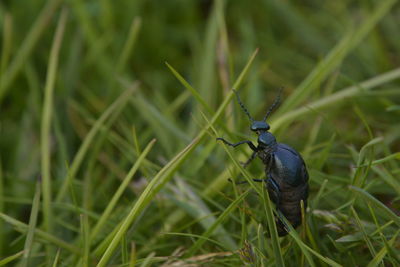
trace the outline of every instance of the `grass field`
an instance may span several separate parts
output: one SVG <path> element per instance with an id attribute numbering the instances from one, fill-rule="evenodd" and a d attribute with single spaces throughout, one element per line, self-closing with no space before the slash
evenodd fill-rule
<path id="1" fill-rule="evenodd" d="M 324 1 L 297 1 L 261 0 L 247 1 L 173 0 L 169 1 L 53 0 L 20 1 L 2 0 L 0 4 L 0 266 L 400 266 L 400 19 L 400 7 L 396 0 Z M 280 87 L 284 87 L 281 104 L 268 121 L 278 141 L 290 145 L 302 154 L 310 173 L 308 206 L 303 213 L 303 224 L 283 238 L 278 238 L 273 221 L 274 208 L 262 184 L 236 185 L 227 181 L 266 177 L 262 163 L 258 158 L 244 170 L 239 164 L 252 154 L 248 147 L 230 148 L 215 140 L 218 136 L 236 142 L 246 139 L 257 141 L 249 129 L 249 120 L 237 104 L 232 89 L 236 88 L 253 117 L 261 119 L 276 97 Z"/>

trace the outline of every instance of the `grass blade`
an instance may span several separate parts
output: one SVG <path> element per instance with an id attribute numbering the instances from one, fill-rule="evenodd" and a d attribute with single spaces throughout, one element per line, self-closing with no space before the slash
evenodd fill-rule
<path id="1" fill-rule="evenodd" d="M 354 216 L 357 223 L 357 225 L 359 228 L 365 241 L 372 256 L 374 257 L 376 256 L 376 252 L 373 246 L 371 241 L 368 236 L 357 213 L 354 208 L 355 207 L 351 207 L 351 210 Z"/>
<path id="2" fill-rule="evenodd" d="M 374 9 L 374 13 L 359 27 L 353 32 L 348 33 L 342 40 L 317 66 L 282 105 L 279 112 L 281 114 L 289 111 L 296 107 L 309 96 L 316 89 L 318 84 L 326 78 L 339 64 L 349 53 L 353 49 L 357 46 L 385 15 L 396 2 L 396 0 L 379 1 L 379 5 Z"/>
<path id="3" fill-rule="evenodd" d="M 373 196 L 364 190 L 360 188 L 353 186 L 349 186 L 349 189 L 356 193 L 364 199 L 373 204 L 373 205 L 378 207 L 385 212 L 387 216 L 393 220 L 399 227 L 400 225 L 400 216 L 398 216 L 386 206 L 381 202 L 378 200 Z"/>
<path id="4" fill-rule="evenodd" d="M 24 247 L 24 253 L 22 259 L 21 266 L 24 267 L 28 266 L 32 248 L 37 221 L 37 219 L 39 211 L 40 204 L 41 188 L 41 183 L 38 181 L 36 185 L 36 190 L 33 201 L 32 202 L 32 207 L 29 222 L 28 230 L 26 239 Z"/>
<path id="5" fill-rule="evenodd" d="M 370 79 L 366 81 L 362 82 L 358 85 L 347 87 L 331 95 L 321 98 L 302 107 L 288 111 L 276 117 L 272 117 L 271 125 L 274 125 L 274 128 L 279 128 L 286 124 L 287 124 L 301 117 L 309 114 L 321 109 L 329 107 L 338 104 L 344 100 L 361 95 L 369 91 L 374 88 L 384 84 L 400 78 L 400 67 L 395 69 L 387 72 Z"/>
<path id="6" fill-rule="evenodd" d="M 388 252 L 387 248 L 388 247 L 384 246 L 376 254 L 372 261 L 368 263 L 367 267 L 373 267 L 377 266 L 382 263 L 385 256 Z M 395 235 L 389 240 L 388 245 L 391 247 L 393 247 L 396 240 L 400 232 L 400 231 L 397 231 Z"/>
<path id="7" fill-rule="evenodd" d="M 121 184 L 110 201 L 103 213 L 90 234 L 90 240 L 93 240 L 96 235 L 100 232 L 105 225 L 111 213 L 115 208 L 118 201 L 125 190 L 131 181 L 133 177 L 142 164 L 145 158 L 152 148 L 156 141 L 154 138 L 147 146 L 141 154 L 126 176 Z"/>
<path id="8" fill-rule="evenodd" d="M 31 28 L 29 33 L 24 40 L 16 56 L 12 61 L 5 73 L 2 77 L 0 87 L 0 103 L 2 102 L 3 98 L 10 87 L 28 59 L 33 49 L 45 30 L 49 26 L 49 22 L 56 11 L 63 1 L 61 0 L 50 0 L 52 1 L 47 1 L 47 3 Z"/>
<path id="9" fill-rule="evenodd" d="M 50 145 L 51 139 L 51 123 L 53 111 L 53 97 L 58 65 L 59 54 L 62 42 L 65 27 L 67 20 L 67 13 L 66 9 L 63 9 L 58 24 L 50 54 L 45 87 L 44 92 L 44 100 L 42 113 L 41 130 L 41 168 L 42 174 L 43 208 L 43 216 L 45 228 L 48 232 L 52 232 L 53 224 L 53 218 L 51 206 L 51 162 L 51 150 Z"/>
<path id="10" fill-rule="evenodd" d="M 0 261 L 0 266 L 4 266 L 13 261 L 23 256 L 24 252 L 25 251 L 21 251 L 13 255 L 7 257 L 1 260 Z"/>
<path id="11" fill-rule="evenodd" d="M 58 193 L 56 200 L 58 202 L 62 200 L 66 193 L 71 180 L 73 180 L 83 162 L 84 157 L 86 154 L 96 135 L 101 129 L 107 119 L 112 115 L 115 110 L 120 108 L 125 105 L 136 88 L 139 84 L 135 84 L 132 88 L 128 89 L 117 98 L 103 113 L 100 117 L 94 124 L 90 131 L 86 136 L 75 157 L 74 158 L 67 175 L 64 179 L 63 183 Z"/>
<path id="12" fill-rule="evenodd" d="M 165 62 L 165 63 L 170 70 L 174 75 L 188 91 L 190 91 L 197 101 L 201 104 L 204 109 L 206 109 L 209 114 L 213 113 L 212 112 L 212 110 L 210 107 L 203 98 L 183 77 L 167 62 Z"/>
<path id="13" fill-rule="evenodd" d="M 48 233 L 38 229 L 34 229 L 34 234 L 50 243 L 54 244 L 54 245 L 65 249 L 73 253 L 78 255 L 82 253 L 81 252 L 80 249 Z M 0 213 L 0 218 L 2 219 L 13 226 L 19 231 L 23 233 L 25 233 L 29 231 L 29 226 L 24 223 L 17 220 L 3 213 Z"/>
<path id="14" fill-rule="evenodd" d="M 187 254 L 189 257 L 193 255 L 197 250 L 201 248 L 201 247 L 207 239 L 211 236 L 218 226 L 222 224 L 223 220 L 231 213 L 233 212 L 233 211 L 242 200 L 246 197 L 249 192 L 249 190 L 248 190 L 242 194 L 230 204 L 218 218 L 201 236 L 202 238 L 198 239 L 188 251 Z"/>
<path id="15" fill-rule="evenodd" d="M 0 156 L 0 213 L 4 213 L 5 212 L 4 209 L 5 205 L 4 204 L 4 180 L 3 173 L 2 160 Z M 0 257 L 3 256 L 3 248 L 5 244 L 5 240 L 4 225 L 3 221 L 0 221 Z"/>
<path id="16" fill-rule="evenodd" d="M 279 241 L 279 239 L 276 226 L 274 214 L 273 215 L 271 200 L 270 201 L 268 190 L 265 190 L 264 182 L 262 187 L 263 191 L 263 202 L 267 220 L 268 224 L 269 232 L 271 236 L 271 241 L 277 267 L 278 266 L 285 266 L 285 264 L 283 260 L 283 256 Z"/>

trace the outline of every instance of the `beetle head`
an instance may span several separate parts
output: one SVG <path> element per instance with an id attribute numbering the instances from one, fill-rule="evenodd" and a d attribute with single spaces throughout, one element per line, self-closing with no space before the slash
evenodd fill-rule
<path id="1" fill-rule="evenodd" d="M 270 128 L 269 124 L 264 121 L 253 121 L 250 128 L 252 132 L 268 131 Z"/>
<path id="2" fill-rule="evenodd" d="M 268 110 L 262 121 L 255 121 L 241 100 L 239 95 L 236 90 L 233 89 L 234 92 L 237 98 L 237 100 L 242 109 L 248 117 L 251 122 L 251 126 L 250 129 L 255 132 L 259 135 L 263 132 L 267 132 L 270 128 L 269 124 L 266 121 L 271 112 L 272 112 L 279 103 L 280 101 L 281 91 L 282 93 L 283 88 L 280 88 L 278 95 L 275 100 L 271 107 Z"/>

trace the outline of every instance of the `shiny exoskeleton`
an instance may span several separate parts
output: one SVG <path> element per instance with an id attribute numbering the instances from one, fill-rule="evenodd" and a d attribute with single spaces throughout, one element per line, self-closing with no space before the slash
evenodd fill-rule
<path id="1" fill-rule="evenodd" d="M 270 108 L 262 121 L 255 121 L 251 116 L 241 101 L 239 96 L 235 91 L 239 104 L 251 121 L 251 125 L 250 129 L 258 135 L 258 144 L 256 147 L 251 141 L 246 140 L 236 143 L 231 143 L 222 138 L 216 138 L 233 147 L 243 144 L 247 144 L 253 152 L 249 160 L 242 165 L 245 167 L 257 156 L 260 158 L 265 166 L 266 179 L 252 179 L 257 182 L 266 182 L 266 184 L 270 198 L 275 204 L 277 210 L 281 212 L 292 225 L 295 228 L 301 224 L 301 199 L 304 204 L 304 210 L 307 206 L 308 188 L 308 173 L 304 161 L 299 153 L 288 145 L 276 142 L 275 137 L 269 131 L 270 127 L 266 120 L 279 101 L 279 95 Z M 283 222 L 276 216 L 276 224 L 279 236 L 283 236 L 288 233 Z"/>

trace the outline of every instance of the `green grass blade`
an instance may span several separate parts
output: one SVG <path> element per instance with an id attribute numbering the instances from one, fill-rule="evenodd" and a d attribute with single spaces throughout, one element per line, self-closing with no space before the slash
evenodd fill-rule
<path id="1" fill-rule="evenodd" d="M 216 57 L 216 53 L 215 48 L 217 43 L 219 26 L 218 21 L 218 11 L 223 5 L 223 1 L 215 1 L 212 3 L 212 7 L 205 26 L 204 38 L 200 44 L 200 48 L 202 51 L 201 56 L 198 60 L 198 69 L 196 73 L 196 87 L 204 98 L 207 103 L 215 103 L 215 99 L 212 91 L 214 87 L 214 82 L 216 70 L 215 63 Z"/>
<path id="2" fill-rule="evenodd" d="M 281 114 L 289 111 L 296 107 L 309 96 L 316 89 L 318 84 L 326 78 L 342 61 L 349 53 L 352 50 L 357 46 L 385 15 L 389 12 L 391 7 L 395 4 L 396 0 L 388 0 L 386 1 L 381 1 L 372 14 L 368 17 L 364 23 L 353 32 L 348 33 L 342 40 L 318 65 L 281 106 L 279 112 Z"/>
<path id="3" fill-rule="evenodd" d="M 382 137 L 378 137 L 371 140 L 360 149 L 357 160 L 357 166 L 360 166 L 365 160 L 365 156 L 368 150 L 367 149 L 372 147 L 382 142 L 383 138 Z M 362 173 L 362 168 L 358 168 L 354 174 L 353 176 L 352 185 L 353 185 L 357 187 L 362 187 L 364 183 L 365 177 Z M 370 161 L 367 165 L 366 163 L 367 168 L 371 167 L 370 166 Z"/>
<path id="4" fill-rule="evenodd" d="M 5 212 L 4 209 L 5 205 L 4 200 L 4 180 L 3 173 L 2 160 L 0 156 L 0 213 L 4 213 Z M 3 256 L 3 250 L 5 243 L 4 223 L 1 219 L 0 222 L 0 257 Z"/>
<path id="5" fill-rule="evenodd" d="M 32 202 L 32 207 L 29 222 L 28 230 L 24 247 L 24 253 L 22 259 L 21 266 L 24 267 L 28 266 L 31 255 L 32 247 L 33 244 L 35 231 L 36 227 L 40 204 L 41 188 L 41 183 L 37 182 L 36 186 L 36 190 L 33 201 Z"/>
<path id="6" fill-rule="evenodd" d="M 180 209 L 185 211 L 188 214 L 199 224 L 206 230 L 210 228 L 217 220 L 212 210 L 202 198 L 182 179 L 175 177 L 175 184 L 177 185 L 172 188 L 173 192 L 171 198 Z M 214 230 L 213 234 L 218 241 L 223 244 L 224 248 L 229 250 L 233 250 L 237 249 L 237 244 L 230 235 L 230 232 L 225 229 L 221 224 Z"/>
<path id="7" fill-rule="evenodd" d="M 301 117 L 309 114 L 321 109 L 329 107 L 338 104 L 344 100 L 364 94 L 372 89 L 384 84 L 400 78 L 400 67 L 377 76 L 359 84 L 353 86 L 347 87 L 331 95 L 321 98 L 302 107 L 288 111 L 278 117 L 272 117 L 271 125 L 274 125 L 274 128 L 278 128 L 285 124 L 287 124 Z"/>
<path id="8" fill-rule="evenodd" d="M 198 250 L 199 250 L 204 243 L 213 233 L 219 225 L 221 225 L 228 215 L 232 213 L 233 211 L 241 202 L 247 195 L 250 191 L 248 190 L 242 194 L 229 205 L 213 224 L 202 234 L 202 238 L 198 239 L 188 251 L 187 254 L 189 257 L 193 255 Z"/>
<path id="9" fill-rule="evenodd" d="M 89 233 L 89 225 L 88 216 L 84 214 L 80 214 L 80 223 L 81 249 L 83 254 L 79 265 L 83 267 L 87 267 L 90 266 L 89 263 L 90 242 Z"/>
<path id="10" fill-rule="evenodd" d="M 112 254 L 133 221 L 138 217 L 141 212 L 150 202 L 158 192 L 172 176 L 172 175 L 176 170 L 183 162 L 198 143 L 199 139 L 197 138 L 177 155 L 160 171 L 156 175 L 147 186 L 131 209 L 129 213 L 122 223 L 119 227 L 112 240 L 99 262 L 97 266 L 105 266 L 109 260 Z"/>
<path id="11" fill-rule="evenodd" d="M 359 157 L 358 155 L 358 160 L 357 164 L 358 166 L 362 164 L 363 161 L 364 163 L 365 157 L 366 152 L 367 154 L 367 149 L 376 145 L 384 141 L 384 140 L 382 137 L 378 137 L 371 140 L 363 146 L 360 150 Z M 365 165 L 368 166 L 369 166 L 369 164 Z"/>
<path id="12" fill-rule="evenodd" d="M 23 256 L 24 252 L 25 251 L 21 251 L 17 253 L 15 253 L 15 254 L 2 259 L 1 261 L 0 259 L 0 266 L 10 266 L 8 265 L 7 264 Z"/>
<path id="13" fill-rule="evenodd" d="M 377 256 L 376 255 L 376 252 L 372 243 L 368 236 L 364 227 L 354 207 L 351 207 L 351 210 L 353 214 L 356 221 L 357 225 L 359 228 L 367 245 L 370 252 L 373 257 Z"/>
<path id="14" fill-rule="evenodd" d="M 374 206 L 378 207 L 383 211 L 384 211 L 386 215 L 390 218 L 399 226 L 400 226 L 400 216 L 398 216 L 386 206 L 381 202 L 378 200 L 373 196 L 366 191 L 360 188 L 352 186 L 349 186 L 349 189 L 356 193 L 360 196 L 367 201 L 372 203 Z"/>
<path id="15" fill-rule="evenodd" d="M 132 242 L 131 245 L 130 260 L 129 267 L 135 267 L 136 263 L 136 246 L 134 242 Z"/>
<path id="16" fill-rule="evenodd" d="M 54 260 L 52 267 L 56 267 L 59 266 L 60 249 L 58 249 L 56 254 Z"/>
<path id="17" fill-rule="evenodd" d="M 70 168 L 67 175 L 64 179 L 63 183 L 58 193 L 56 200 L 58 202 L 62 200 L 66 193 L 71 180 L 74 179 L 80 167 L 83 162 L 84 157 L 87 153 L 96 135 L 100 130 L 104 124 L 107 119 L 112 115 L 115 110 L 120 108 L 126 104 L 131 96 L 138 85 L 136 83 L 132 88 L 128 89 L 123 93 L 108 107 L 94 124 L 90 131 L 86 136 L 75 157 L 74 158 Z"/>
<path id="18" fill-rule="evenodd" d="M 121 184 L 115 193 L 98 221 L 90 234 L 90 240 L 93 240 L 98 233 L 104 228 L 110 215 L 115 208 L 118 201 L 129 184 L 137 171 L 143 163 L 144 159 L 151 150 L 156 141 L 154 138 L 147 146 L 141 154 L 126 176 Z"/>
<path id="19" fill-rule="evenodd" d="M 48 232 L 52 232 L 53 224 L 53 219 L 51 204 L 51 160 L 50 141 L 51 143 L 51 123 L 53 111 L 53 100 L 54 90 L 57 73 L 59 54 L 62 42 L 65 27 L 67 20 L 67 12 L 64 8 L 59 20 L 50 54 L 45 87 L 44 92 L 44 100 L 42 113 L 41 130 L 41 163 L 42 181 L 43 203 L 43 216 L 45 228 Z"/>
<path id="20" fill-rule="evenodd" d="M 116 65 L 116 69 L 117 73 L 121 72 L 125 67 L 128 61 L 134 47 L 136 43 L 138 34 L 141 27 L 141 20 L 139 17 L 135 17 L 132 22 L 131 25 L 128 35 L 128 37 L 125 43 L 120 56 Z"/>
<path id="21" fill-rule="evenodd" d="M 252 54 L 250 57 L 250 58 L 242 71 L 234 83 L 232 88 L 238 90 L 242 83 L 244 78 L 248 71 L 255 58 L 258 53 L 259 49 L 257 48 Z M 232 93 L 228 95 L 227 98 L 228 102 L 232 97 L 234 92 L 230 92 Z"/>
<path id="22" fill-rule="evenodd" d="M 278 266 L 285 266 L 284 259 L 283 261 L 283 256 L 279 241 L 279 239 L 276 226 L 275 219 L 272 209 L 272 204 L 269 195 L 268 190 L 265 190 L 264 182 L 262 187 L 263 191 L 263 199 L 264 209 L 265 211 L 268 224 L 269 232 L 271 236 L 271 241 L 277 267 Z"/>
<path id="23" fill-rule="evenodd" d="M 302 251 L 308 262 L 311 266 L 315 266 L 315 264 L 310 254 L 311 253 L 322 261 L 329 265 L 330 266 L 340 267 L 341 265 L 329 258 L 322 255 L 311 248 L 303 242 L 296 231 L 283 215 L 281 213 L 281 217 L 290 230 L 289 234 L 294 240 Z"/>
<path id="24" fill-rule="evenodd" d="M 1 80 L 0 89 L 0 103 L 1 103 L 6 93 L 10 88 L 15 79 L 21 70 L 28 59 L 34 48 L 36 44 L 40 39 L 46 28 L 50 25 L 50 21 L 56 11 L 63 1 L 61 0 L 53 0 L 49 1 L 48 0 L 46 5 L 41 12 L 23 42 L 16 56 L 12 61 L 10 65 L 3 76 Z"/>
<path id="25" fill-rule="evenodd" d="M 13 23 L 12 18 L 10 13 L 6 13 L 4 16 L 3 27 L 3 33 L 2 40 L 3 38 L 0 63 L 0 86 L 1 86 L 4 75 L 3 75 L 7 65 L 8 65 L 9 59 L 11 55 L 12 37 Z"/>
<path id="26" fill-rule="evenodd" d="M 374 267 L 378 266 L 382 263 L 385 256 L 388 252 L 387 247 L 385 246 L 378 251 L 373 259 L 368 263 L 367 267 Z M 400 231 L 397 231 L 395 235 L 389 240 L 388 245 L 391 247 L 393 247 L 396 240 L 400 232 Z"/>
<path id="27" fill-rule="evenodd" d="M 34 234 L 50 243 L 54 244 L 54 245 L 65 249 L 73 253 L 78 255 L 82 253 L 81 252 L 80 249 L 72 245 L 65 241 L 43 231 L 38 229 L 34 229 Z M 6 222 L 13 226 L 19 231 L 23 233 L 27 233 L 30 229 L 28 225 L 13 218 L 3 213 L 0 213 L 0 218 L 4 220 Z"/>
<path id="28" fill-rule="evenodd" d="M 375 160 L 371 162 L 371 166 L 373 166 L 379 164 L 386 163 L 384 162 L 390 161 L 394 159 L 396 160 L 400 160 L 400 152 L 397 152 L 383 158 Z M 359 165 L 361 166 L 357 166 L 359 167 L 368 166 L 366 165 Z"/>
<path id="29" fill-rule="evenodd" d="M 204 109 L 206 109 L 209 114 L 212 114 L 212 110 L 210 107 L 203 98 L 183 77 L 167 62 L 165 62 L 165 63 L 170 70 L 174 75 L 188 91 L 190 91 L 197 101 L 201 104 Z"/>
<path id="30" fill-rule="evenodd" d="M 288 112 L 296 107 L 314 91 L 321 82 L 340 64 L 344 57 L 349 51 L 352 43 L 351 37 L 353 33 L 351 32 L 346 34 L 343 38 L 332 50 L 315 68 L 306 78 L 286 100 L 282 104 L 278 111 L 280 114 Z"/>
<path id="31" fill-rule="evenodd" d="M 393 176 L 386 168 L 382 167 L 373 166 L 372 169 L 379 177 L 389 185 L 392 189 L 396 191 L 399 196 L 400 194 L 400 181 Z"/>

